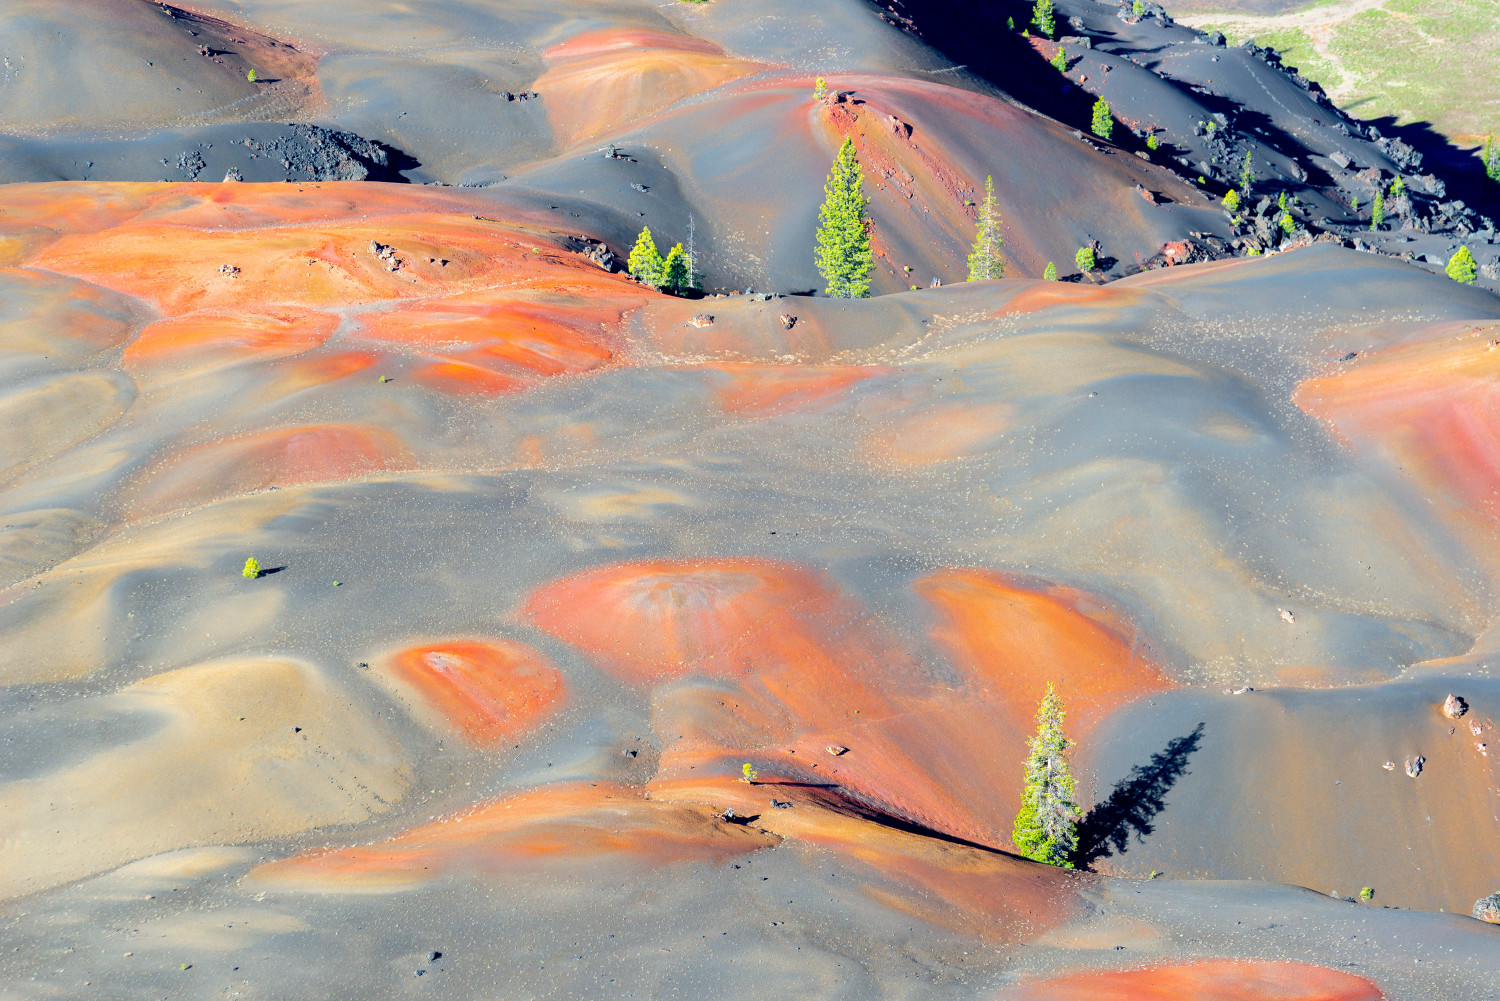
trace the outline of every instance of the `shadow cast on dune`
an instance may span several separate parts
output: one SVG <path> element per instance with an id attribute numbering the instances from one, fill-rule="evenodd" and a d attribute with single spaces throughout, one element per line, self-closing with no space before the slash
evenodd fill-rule
<path id="1" fill-rule="evenodd" d="M 1075 862 L 1080 868 L 1087 868 L 1102 858 L 1125 853 L 1132 832 L 1138 841 L 1151 834 L 1155 817 L 1165 809 L 1165 796 L 1187 771 L 1187 761 L 1199 747 L 1205 724 L 1201 723 L 1190 733 L 1172 740 L 1145 765 L 1137 766 L 1127 778 L 1117 785 L 1107 800 L 1092 809 L 1078 826 L 1079 842 Z"/>

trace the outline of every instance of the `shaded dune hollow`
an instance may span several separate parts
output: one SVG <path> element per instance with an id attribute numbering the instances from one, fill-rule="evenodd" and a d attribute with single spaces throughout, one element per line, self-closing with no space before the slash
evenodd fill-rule
<path id="1" fill-rule="evenodd" d="M 1089 694 L 1083 727 L 1107 709 L 1168 684 L 1120 623 L 1087 597 L 1064 589 L 1036 591 L 997 576 L 955 570 L 918 582 L 916 591 L 942 610 L 938 641 L 951 646 L 954 674 L 938 674 L 921 663 L 884 625 L 823 575 L 796 564 L 756 559 L 660 560 L 606 567 L 552 583 L 531 596 L 521 612 L 526 621 L 575 646 L 621 682 L 652 694 L 654 727 L 665 743 L 653 796 L 718 801 L 748 761 L 774 796 L 806 797 L 867 816 L 884 816 L 987 846 L 1004 847 L 1017 803 L 1012 773 L 1046 679 L 990 665 L 1059 662 L 1062 680 Z"/>

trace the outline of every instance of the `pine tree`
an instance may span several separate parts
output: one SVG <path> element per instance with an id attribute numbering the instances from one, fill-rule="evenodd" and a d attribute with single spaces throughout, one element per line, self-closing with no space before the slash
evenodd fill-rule
<path id="1" fill-rule="evenodd" d="M 1056 26 L 1053 4 L 1053 0 L 1035 0 L 1031 24 L 1038 28 L 1039 33 L 1049 39 L 1054 37 Z"/>
<path id="2" fill-rule="evenodd" d="M 686 262 L 688 277 L 688 289 L 694 291 L 701 291 L 703 287 L 703 274 L 696 268 L 695 239 L 695 219 L 690 214 L 688 241 L 686 251 Z"/>
<path id="3" fill-rule="evenodd" d="M 1251 196 L 1253 187 L 1254 175 L 1251 150 L 1247 150 L 1243 158 L 1240 175 L 1240 192 L 1246 200 Z"/>
<path id="4" fill-rule="evenodd" d="M 1493 141 L 1494 137 L 1492 133 L 1487 138 L 1483 148 L 1482 161 L 1486 176 L 1492 181 L 1500 184 L 1500 149 L 1496 149 Z"/>
<path id="5" fill-rule="evenodd" d="M 862 193 L 863 178 L 853 141 L 846 138 L 830 171 L 825 187 L 826 198 L 820 210 L 814 261 L 827 284 L 826 293 L 831 296 L 849 298 L 868 297 L 873 262 L 867 213 L 869 201 Z"/>
<path id="6" fill-rule="evenodd" d="M 1058 281 L 1058 274 L 1056 266 L 1054 262 L 1049 261 L 1043 273 L 1043 280 L 1054 281 Z"/>
<path id="7" fill-rule="evenodd" d="M 254 579 L 260 577 L 262 573 L 262 567 L 254 557 L 249 557 L 245 562 L 242 572 L 242 576 L 248 579 Z"/>
<path id="8" fill-rule="evenodd" d="M 1453 280 L 1460 283 L 1470 285 L 1475 282 L 1477 275 L 1476 263 L 1471 253 L 1466 246 L 1460 246 L 1446 266 L 1446 274 Z"/>
<path id="9" fill-rule="evenodd" d="M 1068 62 L 1066 50 L 1060 45 L 1050 62 L 1057 71 L 1065 73 L 1068 67 Z"/>
<path id="10" fill-rule="evenodd" d="M 1147 134 L 1145 143 L 1148 150 L 1154 151 L 1159 148 L 1160 142 L 1157 135 L 1154 131 Z"/>
<path id="11" fill-rule="evenodd" d="M 1075 264 L 1080 271 L 1086 273 L 1092 272 L 1095 268 L 1097 263 L 1095 251 L 1092 246 L 1084 246 L 1079 249 L 1075 255 Z"/>
<path id="12" fill-rule="evenodd" d="M 993 176 L 987 176 L 984 200 L 980 206 L 977 230 L 972 252 L 968 258 L 968 282 L 1003 278 L 1005 263 L 999 251 L 1004 241 L 999 232 L 1000 216 L 995 204 Z"/>
<path id="13" fill-rule="evenodd" d="M 675 295 L 682 295 L 690 286 L 690 276 L 687 255 L 680 242 L 672 247 L 664 261 L 660 286 L 663 290 Z"/>
<path id="14" fill-rule="evenodd" d="M 1238 191 L 1234 189 L 1230 189 L 1222 199 L 1222 203 L 1226 210 L 1232 213 L 1237 212 L 1241 206 L 1241 199 Z"/>
<path id="15" fill-rule="evenodd" d="M 1111 139 L 1114 125 L 1110 103 L 1100 96 L 1093 107 L 1092 118 L 1092 131 L 1095 135 L 1107 140 Z"/>
<path id="16" fill-rule="evenodd" d="M 1384 200 L 1382 190 L 1377 186 L 1372 209 L 1371 229 L 1376 231 L 1384 221 L 1385 213 Z"/>
<path id="17" fill-rule="evenodd" d="M 1079 812 L 1073 800 L 1074 784 L 1067 758 L 1070 743 L 1061 729 L 1066 715 L 1051 683 L 1036 714 L 1037 730 L 1029 745 L 1029 755 L 1025 764 L 1025 783 L 1021 808 L 1013 824 L 1012 840 L 1021 855 L 1036 861 L 1066 868 L 1074 868 L 1072 858 L 1077 846 L 1077 823 Z"/>
<path id="18" fill-rule="evenodd" d="M 634 277 L 643 282 L 657 287 L 661 287 L 664 268 L 664 261 L 656 247 L 649 227 L 645 227 L 640 233 L 627 261 L 628 272 Z"/>

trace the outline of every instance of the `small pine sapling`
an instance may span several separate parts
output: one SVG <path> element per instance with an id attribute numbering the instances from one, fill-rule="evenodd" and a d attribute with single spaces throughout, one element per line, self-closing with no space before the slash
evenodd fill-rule
<path id="1" fill-rule="evenodd" d="M 243 577 L 249 579 L 255 579 L 262 575 L 262 567 L 254 557 L 249 557 L 245 562 L 242 572 Z"/>
<path id="2" fill-rule="evenodd" d="M 1049 39 L 1054 37 L 1056 25 L 1053 0 L 1035 0 L 1031 24 L 1037 27 L 1040 34 Z"/>
<path id="3" fill-rule="evenodd" d="M 1500 183 L 1500 149 L 1495 148 L 1493 134 L 1487 137 L 1483 150 L 1482 160 L 1486 177 L 1493 182 Z"/>
<path id="4" fill-rule="evenodd" d="M 1461 245 L 1448 262 L 1446 268 L 1446 274 L 1453 280 L 1462 284 L 1471 285 L 1475 282 L 1477 275 L 1476 263 L 1471 253 L 1466 246 Z"/>
<path id="5" fill-rule="evenodd" d="M 1252 156 L 1252 151 L 1247 150 L 1242 161 L 1240 176 L 1240 191 L 1243 197 L 1247 199 L 1251 196 L 1253 187 L 1254 175 Z"/>
<path id="6" fill-rule="evenodd" d="M 665 263 L 656 247 L 649 227 L 644 227 L 639 235 L 636 242 L 627 259 L 627 267 L 630 274 L 643 283 L 658 287 L 662 284 Z"/>
<path id="7" fill-rule="evenodd" d="M 1383 192 L 1378 186 L 1375 191 L 1374 200 L 1372 207 L 1371 230 L 1376 230 L 1383 224 L 1385 217 L 1385 210 Z"/>
<path id="8" fill-rule="evenodd" d="M 1061 729 L 1066 715 L 1053 687 L 1050 683 L 1036 714 L 1037 729 L 1029 744 L 1029 754 L 1025 764 L 1025 782 L 1021 807 L 1013 824 L 1012 841 L 1023 856 L 1044 863 L 1065 868 L 1074 868 L 1073 856 L 1077 847 L 1077 821 L 1080 813 L 1073 799 L 1074 783 L 1068 760 L 1069 742 Z"/>
<path id="9" fill-rule="evenodd" d="M 1284 233 L 1289 237 L 1295 232 L 1296 224 L 1294 219 L 1290 212 L 1283 212 L 1280 218 L 1280 226 Z"/>
<path id="10" fill-rule="evenodd" d="M 1044 269 L 1043 280 L 1050 281 L 1058 281 L 1058 274 L 1056 266 L 1054 262 L 1049 261 Z"/>
<path id="11" fill-rule="evenodd" d="M 1132 13 L 1136 16 L 1142 16 L 1145 12 L 1145 5 L 1143 0 L 1134 0 L 1132 8 Z"/>
<path id="12" fill-rule="evenodd" d="M 1227 211 L 1231 213 L 1238 212 L 1241 205 L 1241 199 L 1239 193 L 1236 189 L 1230 189 L 1225 195 L 1222 200 L 1222 204 Z"/>
<path id="13" fill-rule="evenodd" d="M 996 207 L 993 180 L 992 176 L 987 176 L 984 198 L 980 205 L 976 227 L 976 235 L 971 253 L 968 259 L 968 281 L 979 281 L 1003 278 L 1005 263 L 1000 251 L 1004 241 L 999 231 L 1000 215 Z"/>
<path id="14" fill-rule="evenodd" d="M 1064 48 L 1059 46 L 1050 63 L 1058 72 L 1065 73 L 1068 68 L 1068 60 L 1066 52 Z"/>
<path id="15" fill-rule="evenodd" d="M 751 763 L 747 762 L 742 764 L 742 770 L 741 781 L 749 784 L 753 784 L 757 777 L 758 773 Z"/>
<path id="16" fill-rule="evenodd" d="M 814 92 L 815 100 L 822 100 L 827 92 L 826 84 L 824 78 L 820 76 L 816 78 Z"/>
<path id="17" fill-rule="evenodd" d="M 1359 898 L 1364 901 L 1368 901 L 1372 899 L 1374 895 L 1374 890 L 1370 887 L 1365 887 L 1360 890 Z"/>
<path id="18" fill-rule="evenodd" d="M 1092 246 L 1082 246 L 1075 255 L 1075 264 L 1081 273 L 1091 273 L 1097 265 L 1096 255 Z"/>
<path id="19" fill-rule="evenodd" d="M 1110 103 L 1101 97 L 1096 102 L 1093 107 L 1091 128 L 1094 135 L 1107 140 L 1111 139 L 1114 125 Z"/>
<path id="20" fill-rule="evenodd" d="M 1287 192 L 1283 191 L 1278 196 L 1277 206 L 1279 210 L 1283 212 L 1287 212 L 1289 199 Z"/>
<path id="21" fill-rule="evenodd" d="M 247 81 L 254 84 L 258 79 L 256 70 L 252 69 L 247 72 L 246 77 Z"/>
<path id="22" fill-rule="evenodd" d="M 1145 144 L 1148 150 L 1155 151 L 1159 148 L 1160 144 L 1157 134 L 1154 131 L 1149 133 L 1146 138 Z"/>
<path id="23" fill-rule="evenodd" d="M 1015 31 L 1015 23 L 1013 17 L 1007 17 L 1006 22 L 1007 26 L 1007 30 L 1011 31 Z"/>

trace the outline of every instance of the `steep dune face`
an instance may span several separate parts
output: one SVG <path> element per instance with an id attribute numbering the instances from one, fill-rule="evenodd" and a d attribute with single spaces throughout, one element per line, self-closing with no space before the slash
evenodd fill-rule
<path id="1" fill-rule="evenodd" d="M 404 648 L 390 657 L 386 671 L 399 684 L 414 692 L 429 712 L 471 745 L 483 748 L 495 747 L 525 735 L 566 699 L 566 686 L 562 675 L 543 655 L 521 644 L 500 640 L 447 640 Z"/>

